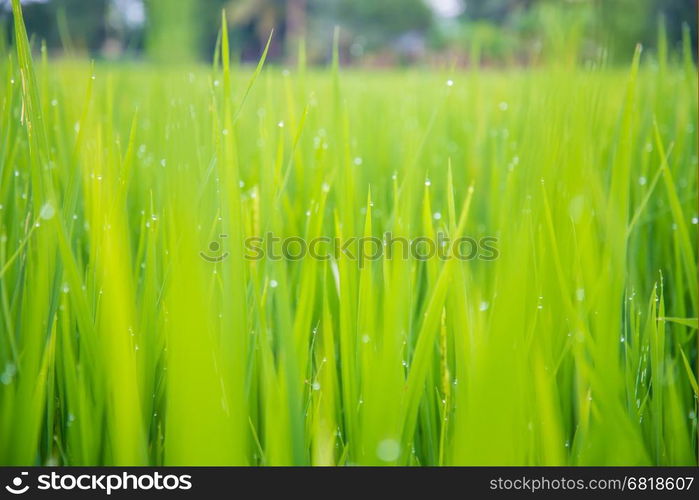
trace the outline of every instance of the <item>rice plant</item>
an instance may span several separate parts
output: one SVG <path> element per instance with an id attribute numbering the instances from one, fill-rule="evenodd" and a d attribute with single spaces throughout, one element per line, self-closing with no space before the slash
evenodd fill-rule
<path id="1" fill-rule="evenodd" d="M 266 67 L 264 52 L 256 69 L 232 66 L 226 28 L 213 67 L 53 61 L 27 38 L 18 1 L 14 0 L 14 45 L 0 52 L 0 458 L 4 465 L 696 465 L 697 461 L 697 79 L 688 33 L 683 52 L 631 53 L 626 69 L 608 65 L 603 55 L 582 65 L 566 55 L 532 68 L 369 71 L 339 68 L 337 53 L 330 69 Z M 478 255 L 457 259 L 454 242 L 476 244 Z M 317 255 L 289 255 L 310 241 L 319 242 Z M 421 255 L 402 250 L 421 239 Z M 286 256 L 270 256 L 284 241 Z M 445 245 L 446 253 L 424 257 Z"/>

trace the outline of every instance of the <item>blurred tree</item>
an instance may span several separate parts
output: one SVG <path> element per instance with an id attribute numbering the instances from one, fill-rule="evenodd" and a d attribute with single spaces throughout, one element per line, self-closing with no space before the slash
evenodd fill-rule
<path id="1" fill-rule="evenodd" d="M 173 63 L 191 61 L 198 55 L 198 39 L 200 31 L 203 27 L 198 25 L 200 20 L 199 9 L 204 6 L 206 2 L 198 4 L 195 0 L 177 0 L 176 5 L 170 0 L 148 0 L 146 3 L 147 13 L 146 38 L 146 47 L 149 57 L 156 61 Z"/>
<path id="2" fill-rule="evenodd" d="M 306 22 L 307 0 L 287 0 L 287 7 L 286 30 L 286 43 L 288 56 L 292 54 L 298 45 L 306 36 Z"/>
<path id="3" fill-rule="evenodd" d="M 243 60 L 256 60 L 263 49 L 272 30 L 274 30 L 274 35 L 270 46 L 269 57 L 274 59 L 286 54 L 287 58 L 295 55 L 298 42 L 306 35 L 305 30 L 308 5 L 306 0 L 231 0 L 227 6 L 230 22 L 235 29 L 233 38 L 241 45 Z"/>
<path id="4" fill-rule="evenodd" d="M 45 40 L 49 49 L 61 49 L 66 41 L 62 38 L 57 20 L 60 12 L 64 13 L 65 27 L 75 48 L 92 53 L 99 51 L 105 38 L 106 27 L 105 22 L 108 0 L 55 0 L 43 1 L 23 2 L 24 18 L 28 33 L 41 40 Z M 4 24 L 10 21 L 11 15 L 9 0 L 0 0 L 0 17 L 4 17 Z M 10 30 L 5 30 L 7 35 Z"/>
<path id="5" fill-rule="evenodd" d="M 366 42 L 368 48 L 375 48 L 391 41 L 403 34 L 409 32 L 426 32 L 430 27 L 433 21 L 432 12 L 423 0 L 384 0 L 380 1 L 368 0 L 326 0 L 324 3 L 335 13 L 336 23 L 356 34 L 361 36 Z"/>
<path id="6" fill-rule="evenodd" d="M 390 65 L 399 62 L 413 61 L 423 57 L 430 31 L 434 25 L 434 15 L 426 0 L 308 0 L 311 5 L 309 48 L 309 59 L 328 61 L 331 56 L 332 38 L 335 25 L 340 27 L 340 58 L 345 61 L 361 61 L 379 65 Z"/>
<path id="7" fill-rule="evenodd" d="M 198 40 L 198 54 L 201 59 L 205 61 L 211 61 L 213 56 L 217 40 L 221 27 L 221 12 L 230 0 L 197 0 L 197 14 L 199 21 L 200 30 Z"/>
<path id="8" fill-rule="evenodd" d="M 282 50 L 281 39 L 284 35 L 283 30 L 286 8 L 284 0 L 232 0 L 227 4 L 228 21 L 235 27 L 234 40 L 242 46 L 242 57 L 248 60 L 256 58 L 264 46 L 272 30 L 276 32 L 270 48 L 269 56 L 273 58 L 280 57 Z"/>
<path id="9" fill-rule="evenodd" d="M 368 52 L 394 53 L 403 47 L 424 44 L 426 40 L 434 42 L 434 49 L 465 53 L 482 52 L 483 60 L 505 60 L 515 57 L 527 62 L 539 42 L 572 44 L 571 39 L 580 36 L 588 53 L 604 45 L 618 61 L 627 61 L 635 43 L 640 42 L 652 52 L 656 45 L 658 20 L 661 15 L 666 19 L 668 44 L 671 49 L 680 45 L 683 24 L 687 24 L 695 41 L 692 45 L 696 52 L 697 0 L 464 0 L 461 5 L 466 7 L 459 18 L 435 21 L 432 8 L 442 0 L 22 0 L 28 32 L 38 40 L 45 40 L 50 50 L 59 50 L 69 45 L 83 53 L 121 57 L 126 47 L 139 54 L 142 48 L 155 60 L 183 61 L 199 57 L 210 61 L 220 27 L 220 12 L 225 6 L 231 25 L 232 50 L 247 60 L 257 60 L 272 28 L 276 31 L 270 51 L 270 60 L 296 55 L 297 40 L 306 37 L 309 47 L 309 60 L 328 59 L 330 52 L 332 32 L 335 25 L 342 26 L 341 49 L 347 59 Z M 135 6 L 145 13 L 145 22 L 135 26 L 123 23 Z M 10 21 L 9 0 L 0 0 L 0 22 L 7 27 Z M 567 29 L 571 18 L 584 27 L 582 34 Z M 586 19 L 578 19 L 576 12 L 585 12 Z M 562 16 L 539 15 L 560 11 Z M 0 34 L 9 40 L 9 29 Z"/>
<path id="10" fill-rule="evenodd" d="M 492 22 L 501 23 L 507 21 L 514 11 L 531 7 L 538 0 L 468 0 L 463 15 L 470 19 L 486 19 Z"/>
<path id="11" fill-rule="evenodd" d="M 67 29 L 71 36 L 71 39 L 76 42 L 78 46 L 83 46 L 90 51 L 95 51 L 101 48 L 105 35 L 105 16 L 107 9 L 108 0 L 97 0 L 86 2 L 79 0 L 53 0 L 51 16 L 48 21 L 51 27 L 57 30 L 56 15 L 59 9 L 66 13 Z"/>
<path id="12" fill-rule="evenodd" d="M 610 49 L 613 56 L 629 59 L 633 53 L 635 45 L 640 42 L 647 46 L 654 37 L 656 21 L 648 19 L 654 0 L 615 0 L 611 2 L 603 0 L 594 0 L 594 4 L 596 16 L 593 24 L 594 36 Z"/>
<path id="13" fill-rule="evenodd" d="M 106 37 L 102 47 L 102 52 L 105 57 L 112 58 L 122 57 L 126 54 L 135 54 L 141 51 L 143 47 L 143 34 L 145 23 L 145 7 L 142 0 L 109 0 L 106 17 Z M 59 16 L 57 20 L 59 24 L 59 30 L 66 16 L 64 11 L 59 11 Z M 68 34 L 63 37 L 68 39 Z"/>
<path id="14" fill-rule="evenodd" d="M 668 39 L 671 46 L 678 46 L 682 38 L 682 25 L 687 23 L 695 41 L 697 30 L 697 5 L 696 0 L 593 0 L 596 15 L 593 24 L 593 37 L 601 41 L 610 48 L 612 55 L 621 60 L 627 60 L 632 55 L 636 43 L 642 43 L 644 47 L 654 49 L 657 45 L 657 33 L 658 23 L 661 17 L 665 19 Z M 696 42 L 692 45 L 696 48 Z"/>
<path id="15" fill-rule="evenodd" d="M 676 48 L 680 46 L 682 38 L 682 25 L 688 25 L 694 41 L 692 45 L 696 55 L 697 43 L 697 0 L 655 0 L 651 9 L 651 19 L 649 19 L 649 24 L 646 28 L 647 33 L 652 34 L 656 25 L 656 21 L 662 15 L 666 22 L 668 39 L 670 44 Z"/>
<path id="16" fill-rule="evenodd" d="M 479 0 L 468 0 L 462 18 L 467 24 L 477 22 L 482 26 L 485 21 L 500 30 L 514 32 L 525 39 L 538 39 L 560 44 L 575 45 L 573 38 L 581 38 L 587 46 L 605 47 L 616 60 L 627 61 L 637 43 L 641 43 L 647 48 L 654 49 L 657 43 L 657 30 L 658 20 L 662 15 L 666 19 L 668 40 L 671 46 L 679 46 L 682 36 L 682 24 L 687 23 L 695 41 L 697 30 L 697 0 Z M 571 31 L 571 22 L 575 23 L 576 29 Z M 557 52 L 559 47 L 553 47 Z"/>

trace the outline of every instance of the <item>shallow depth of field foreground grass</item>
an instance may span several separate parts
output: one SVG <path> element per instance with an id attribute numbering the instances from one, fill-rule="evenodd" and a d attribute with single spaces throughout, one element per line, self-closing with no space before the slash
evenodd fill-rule
<path id="1" fill-rule="evenodd" d="M 131 66 L 33 60 L 19 15 L 16 47 L 2 49 L 0 100 L 0 464 L 580 464 L 696 464 L 697 396 L 695 369 L 697 354 L 697 79 L 686 39 L 685 53 L 631 54 L 626 68 L 608 67 L 603 60 L 582 66 L 563 56 L 537 68 L 503 70 L 363 72 L 296 68 L 229 69 L 226 36 L 215 68 Z M 242 239 L 271 232 L 279 236 L 380 236 L 389 231 L 395 236 L 497 236 L 497 260 L 383 259 L 362 265 L 343 254 L 329 260 L 247 260 Z M 218 241 L 220 263 L 201 258 L 212 251 Z"/>

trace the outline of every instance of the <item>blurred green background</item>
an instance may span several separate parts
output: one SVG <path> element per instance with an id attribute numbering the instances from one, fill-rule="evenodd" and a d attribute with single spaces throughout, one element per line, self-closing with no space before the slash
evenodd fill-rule
<path id="1" fill-rule="evenodd" d="M 87 55 L 94 58 L 117 59 L 143 59 L 173 62 L 210 59 L 216 44 L 221 9 L 226 9 L 235 52 L 244 61 L 256 61 L 271 30 L 275 31 L 269 58 L 275 62 L 293 62 L 299 54 L 299 40 L 305 40 L 305 56 L 309 63 L 322 64 L 328 62 L 334 28 L 339 25 L 342 63 L 377 67 L 413 64 L 446 64 L 468 65 L 533 64 L 565 45 L 573 43 L 579 48 L 581 58 L 598 56 L 600 50 L 607 50 L 611 61 L 628 61 L 637 42 L 652 51 L 656 43 L 658 27 L 664 21 L 670 43 L 679 46 L 683 24 L 688 25 L 695 41 L 697 29 L 697 0 L 23 0 L 26 24 L 30 35 L 45 41 L 52 55 Z M 11 15 L 8 0 L 0 0 L 0 25 L 4 31 L 4 41 L 9 40 Z"/>

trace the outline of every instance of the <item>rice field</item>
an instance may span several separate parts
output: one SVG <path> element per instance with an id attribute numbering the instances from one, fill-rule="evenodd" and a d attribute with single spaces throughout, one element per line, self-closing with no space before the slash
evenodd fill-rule
<path id="1" fill-rule="evenodd" d="M 604 54 L 583 63 L 567 52 L 533 67 L 369 71 L 339 67 L 337 55 L 329 68 L 268 66 L 249 68 L 231 62 L 225 29 L 212 66 L 52 60 L 35 39 L 31 48 L 15 1 L 15 45 L 0 48 L 0 461 L 1 465 L 697 465 L 697 75 L 687 34 L 683 51 L 635 51 L 623 68 L 608 63 Z M 458 256 L 454 241 L 476 243 L 476 251 Z M 316 255 L 296 251 L 316 240 Z M 288 242 L 280 258 L 269 253 Z M 405 256 L 402 246 L 422 241 Z"/>

